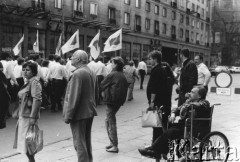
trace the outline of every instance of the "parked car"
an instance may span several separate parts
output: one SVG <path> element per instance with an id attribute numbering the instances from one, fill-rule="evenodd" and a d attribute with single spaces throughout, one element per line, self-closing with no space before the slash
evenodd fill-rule
<path id="1" fill-rule="evenodd" d="M 230 68 L 230 72 L 233 73 L 240 73 L 240 67 L 231 66 L 233 67 Z"/>
<path id="2" fill-rule="evenodd" d="M 217 66 L 215 69 L 216 74 L 217 73 L 221 72 L 225 72 L 230 73 L 230 71 L 228 67 L 226 66 Z"/>

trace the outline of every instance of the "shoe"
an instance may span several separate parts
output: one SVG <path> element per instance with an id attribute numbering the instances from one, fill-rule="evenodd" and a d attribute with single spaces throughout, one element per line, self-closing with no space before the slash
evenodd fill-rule
<path id="1" fill-rule="evenodd" d="M 138 150 L 142 156 L 143 156 L 155 159 L 161 159 L 161 155 L 158 155 L 154 152 L 155 151 L 149 148 L 139 148 Z"/>
<path id="2" fill-rule="evenodd" d="M 113 147 L 113 145 L 110 145 L 105 147 L 107 149 L 109 149 Z"/>
<path id="3" fill-rule="evenodd" d="M 116 153 L 120 152 L 118 151 L 120 150 L 116 147 L 114 146 L 108 149 L 106 149 L 107 152 Z"/>

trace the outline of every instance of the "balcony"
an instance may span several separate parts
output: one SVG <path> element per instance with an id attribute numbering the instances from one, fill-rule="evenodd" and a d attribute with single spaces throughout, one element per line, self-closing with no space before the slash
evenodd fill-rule
<path id="1" fill-rule="evenodd" d="M 155 35 L 159 35 L 159 30 L 155 30 L 154 33 Z"/>
<path id="2" fill-rule="evenodd" d="M 40 4 L 40 2 L 35 2 L 37 1 L 32 0 L 32 7 L 34 10 L 39 9 L 43 10 L 44 12 L 45 8 L 45 2 L 43 1 L 42 0 Z"/>
<path id="3" fill-rule="evenodd" d="M 191 13 L 190 9 L 188 7 L 186 10 L 186 13 L 190 15 Z"/>
<path id="4" fill-rule="evenodd" d="M 177 8 L 177 3 L 175 2 L 171 2 L 171 6 L 174 8 Z"/>
<path id="5" fill-rule="evenodd" d="M 196 42 L 197 45 L 200 45 L 200 43 L 198 39 Z"/>
<path id="6" fill-rule="evenodd" d="M 209 22 L 210 22 L 210 18 L 208 17 L 206 17 L 206 21 Z"/>
<path id="7" fill-rule="evenodd" d="M 197 13 L 197 18 L 200 18 L 200 13 Z"/>
<path id="8" fill-rule="evenodd" d="M 189 43 L 189 38 L 186 38 L 185 41 Z"/>
<path id="9" fill-rule="evenodd" d="M 136 30 L 137 32 L 141 32 L 141 25 L 136 25 Z"/>
<path id="10" fill-rule="evenodd" d="M 109 22 L 109 24 L 112 25 L 116 25 L 116 19 L 111 19 L 110 17 Z"/>
<path id="11" fill-rule="evenodd" d="M 83 12 L 78 10 L 74 10 L 74 17 L 82 17 L 83 16 Z"/>
<path id="12" fill-rule="evenodd" d="M 171 36 L 172 40 L 176 40 L 176 34 L 172 34 Z"/>

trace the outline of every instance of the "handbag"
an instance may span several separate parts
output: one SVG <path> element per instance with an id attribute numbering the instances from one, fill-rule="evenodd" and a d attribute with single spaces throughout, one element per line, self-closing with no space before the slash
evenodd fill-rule
<path id="1" fill-rule="evenodd" d="M 162 127 L 162 122 L 160 114 L 155 110 L 156 111 L 142 111 L 142 127 Z"/>
<path id="2" fill-rule="evenodd" d="M 30 125 L 27 132 L 26 137 L 26 144 L 28 152 L 30 155 L 34 155 L 35 154 L 43 149 L 43 131 L 39 129 L 40 128 L 36 125 Z"/>

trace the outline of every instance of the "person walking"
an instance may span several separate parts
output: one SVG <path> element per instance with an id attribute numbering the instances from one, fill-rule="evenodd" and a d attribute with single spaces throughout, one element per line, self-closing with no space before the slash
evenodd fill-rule
<path id="1" fill-rule="evenodd" d="M 204 87 L 208 93 L 208 85 L 210 81 L 211 77 L 211 74 L 208 68 L 203 62 L 203 57 L 200 55 L 196 55 L 194 59 L 195 64 L 197 65 L 198 75 L 198 81 L 197 85 L 201 86 L 205 86 Z"/>
<path id="2" fill-rule="evenodd" d="M 128 86 L 127 80 L 123 73 L 124 62 L 122 58 L 120 57 L 116 57 L 112 59 L 112 72 L 106 76 L 106 77 L 101 83 L 101 90 L 104 91 L 104 101 L 107 105 L 106 112 L 106 118 L 105 122 L 108 135 L 110 141 L 110 145 L 106 147 L 106 151 L 109 152 L 118 153 L 119 149 L 118 148 L 118 140 L 117 133 L 116 118 L 116 114 L 120 108 L 124 103 L 126 101 Z"/>
<path id="3" fill-rule="evenodd" d="M 50 67 L 50 69 L 47 78 L 50 78 L 51 80 L 52 85 L 51 87 L 52 93 L 51 108 L 51 112 L 57 112 L 56 107 L 57 105 L 58 109 L 58 110 L 62 110 L 62 97 L 65 89 L 64 82 L 65 84 L 64 79 L 67 80 L 67 72 L 65 68 L 60 64 L 61 58 L 60 56 L 55 56 L 55 59 L 56 63 Z"/>
<path id="4" fill-rule="evenodd" d="M 189 93 L 193 87 L 193 86 L 197 85 L 198 79 L 198 73 L 196 63 L 195 65 L 194 61 L 190 60 L 190 53 L 188 49 L 183 49 L 180 54 L 180 58 L 182 61 L 182 65 L 179 82 L 180 82 L 178 89 L 177 87 L 177 91 L 179 91 L 178 107 L 179 106 L 181 106 L 186 100 L 186 93 Z"/>
<path id="5" fill-rule="evenodd" d="M 153 134 L 152 141 L 155 141 L 156 138 L 160 136 L 167 127 L 168 118 L 169 114 L 170 116 L 171 106 L 172 88 L 175 80 L 174 81 L 174 76 L 172 71 L 170 67 L 166 62 L 162 62 L 162 55 L 160 51 L 156 51 L 149 52 L 149 60 L 153 68 L 152 69 L 150 75 L 149 81 L 147 85 L 147 97 L 149 105 L 149 108 L 146 110 L 157 110 L 158 112 L 162 111 L 162 123 L 163 127 L 161 128 L 153 128 Z"/>
<path id="6" fill-rule="evenodd" d="M 139 62 L 138 67 L 138 71 L 141 79 L 140 84 L 140 89 L 143 89 L 143 86 L 144 78 L 147 73 L 147 66 L 145 62 L 144 63 L 145 59 L 143 58 L 142 57 L 142 61 Z"/>
<path id="7" fill-rule="evenodd" d="M 7 90 L 7 81 L 6 77 L 2 71 L 3 70 L 0 70 L 0 106 L 1 104 L 0 109 L 0 129 L 2 129 L 6 127 L 6 117 L 10 103 L 10 99 L 11 99 L 9 94 Z M 0 69 L 3 67 L 1 61 L 0 63 Z"/>
<path id="8" fill-rule="evenodd" d="M 91 135 L 91 131 L 93 119 L 97 115 L 96 106 L 97 81 L 96 76 L 89 68 L 87 65 L 88 61 L 88 56 L 86 52 L 82 50 L 78 50 L 73 53 L 71 58 L 71 62 L 74 67 L 76 67 L 68 83 L 65 97 L 64 102 L 63 113 L 63 117 L 66 124 L 70 123 L 71 131 L 72 129 L 73 141 L 74 147 L 77 153 L 78 158 L 78 162 L 92 162 L 93 160 L 92 152 Z"/>
<path id="9" fill-rule="evenodd" d="M 23 86 L 18 93 L 19 99 L 19 109 L 18 116 L 19 118 L 17 123 L 15 139 L 14 146 L 17 150 L 19 152 L 23 154 L 26 154 L 29 160 L 29 162 L 35 162 L 35 158 L 33 157 L 36 155 L 31 155 L 28 150 L 26 144 L 26 135 L 28 130 L 30 126 L 34 125 L 38 125 L 38 121 L 40 117 L 40 108 L 42 100 L 42 95 L 41 97 L 42 89 L 41 84 L 40 84 L 38 76 L 37 78 L 38 69 L 37 64 L 32 62 L 26 62 L 23 66 L 23 75 L 26 80 L 26 82 Z"/>
<path id="10" fill-rule="evenodd" d="M 125 68 L 127 69 L 124 69 L 124 74 L 127 80 L 129 85 L 128 88 L 129 89 L 128 92 L 128 101 L 134 100 L 133 99 L 133 92 L 135 80 L 136 77 L 139 81 L 139 78 L 137 74 L 136 69 L 134 65 L 134 62 L 132 61 L 130 61 L 129 64 L 130 65 Z"/>

